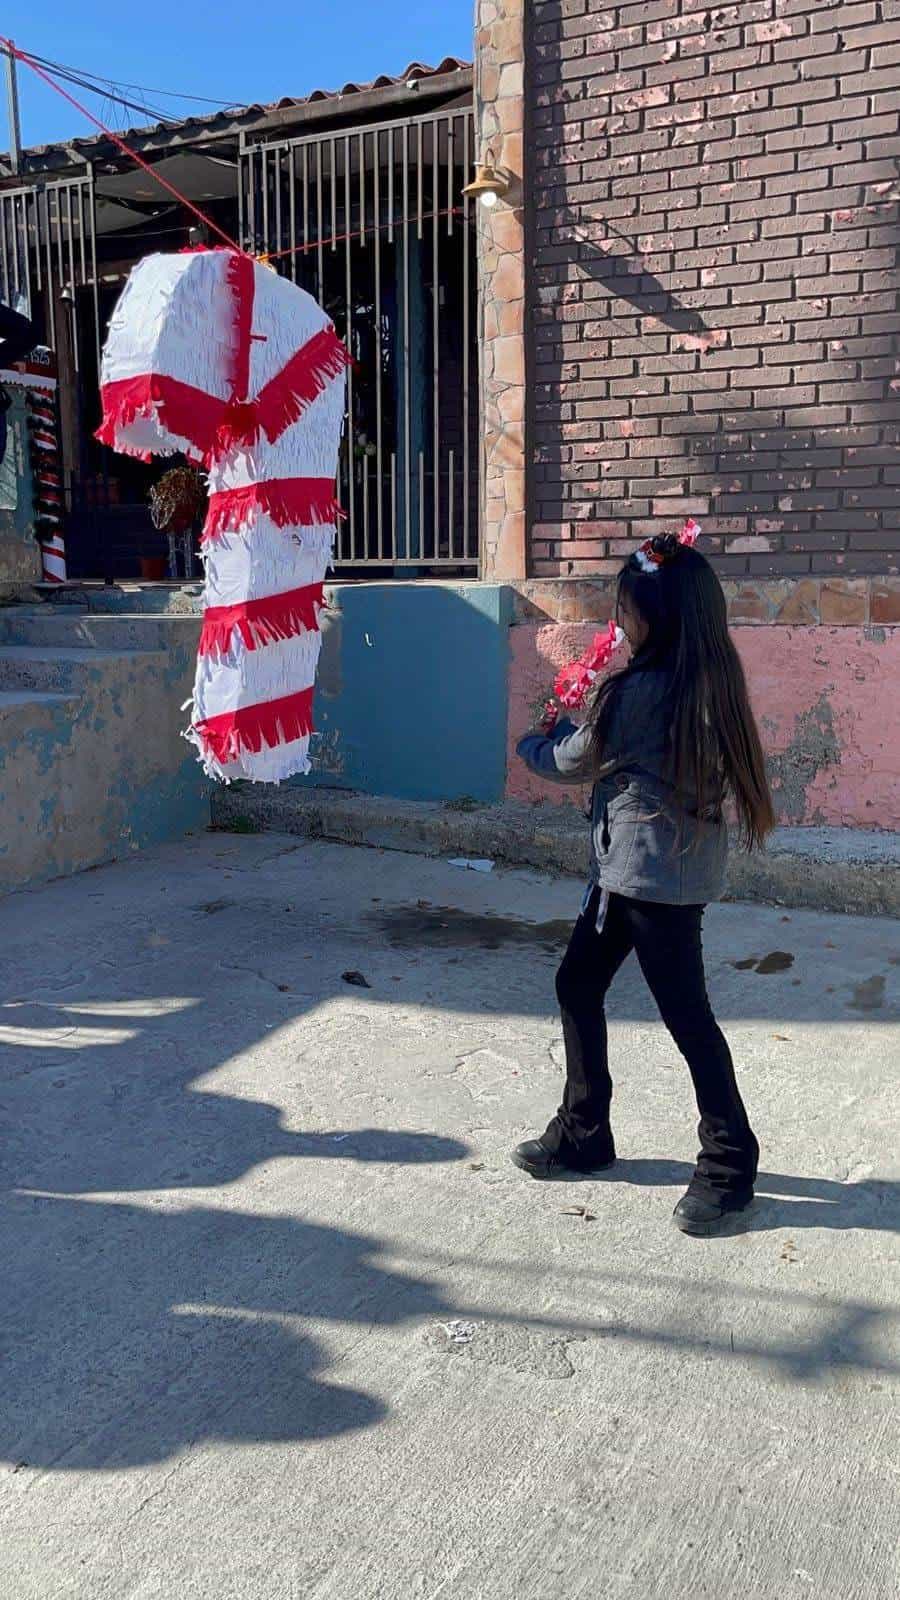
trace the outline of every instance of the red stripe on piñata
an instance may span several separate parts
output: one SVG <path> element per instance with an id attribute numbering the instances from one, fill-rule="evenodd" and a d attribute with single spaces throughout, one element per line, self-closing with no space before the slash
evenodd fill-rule
<path id="1" fill-rule="evenodd" d="M 291 424 L 299 420 L 308 406 L 323 392 L 329 382 L 341 375 L 351 360 L 346 348 L 337 337 L 332 327 L 324 328 L 298 350 L 285 366 L 262 390 L 255 400 L 232 398 L 227 406 L 217 431 L 212 456 L 216 460 L 238 446 L 253 446 L 263 431 L 271 443 L 275 442 Z"/>
<path id="2" fill-rule="evenodd" d="M 289 479 L 273 479 L 239 488 L 221 491 L 210 495 L 208 511 L 203 531 L 203 541 L 212 540 L 228 531 L 236 531 L 247 522 L 254 510 L 258 509 L 269 515 L 278 527 L 335 524 L 343 515 L 334 493 L 334 482 L 329 478 L 293 478 Z"/>
<path id="3" fill-rule="evenodd" d="M 150 461 L 152 451 L 140 451 L 121 442 L 117 432 L 133 425 L 137 419 L 155 419 L 170 433 L 192 445 L 200 457 L 206 456 L 211 449 L 222 413 L 222 401 L 193 386 L 164 374 L 150 373 L 111 382 L 101 387 L 102 421 L 94 436 L 112 449 Z"/>
<path id="4" fill-rule="evenodd" d="M 220 424 L 216 432 L 216 437 L 208 464 L 216 461 L 239 446 L 249 447 L 257 443 L 259 436 L 259 425 L 255 406 L 252 401 L 231 400 L 226 407 Z"/>
<path id="5" fill-rule="evenodd" d="M 293 590 L 226 607 L 210 607 L 205 611 L 198 651 L 199 655 L 224 654 L 230 650 L 234 633 L 238 632 L 246 648 L 250 650 L 294 637 L 305 631 L 318 631 L 318 612 L 323 604 L 323 585 L 318 583 L 297 588 Z"/>
<path id="6" fill-rule="evenodd" d="M 330 325 L 315 335 L 292 357 L 281 371 L 261 391 L 254 404 L 258 427 L 263 430 L 270 442 L 275 442 L 290 425 L 298 420 L 306 409 L 324 390 L 330 381 L 342 375 L 351 359 L 349 353 Z"/>
<path id="7" fill-rule="evenodd" d="M 212 755 L 222 767 L 237 760 L 245 753 L 258 754 L 262 748 L 272 748 L 292 742 L 313 732 L 312 709 L 314 689 L 310 688 L 267 702 L 262 702 L 208 718 L 193 725 L 205 755 Z"/>
<path id="8" fill-rule="evenodd" d="M 244 402 L 249 398 L 252 321 L 254 305 L 254 283 L 255 263 L 248 255 L 232 252 L 227 263 L 226 282 L 231 292 L 233 305 L 233 330 L 234 338 L 227 373 L 231 401 Z"/>

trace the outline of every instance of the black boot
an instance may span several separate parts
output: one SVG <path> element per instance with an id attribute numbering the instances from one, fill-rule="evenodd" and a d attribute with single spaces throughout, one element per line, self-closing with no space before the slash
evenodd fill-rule
<path id="1" fill-rule="evenodd" d="M 609 1170 L 614 1164 L 616 1155 L 612 1153 L 609 1160 L 586 1167 L 577 1165 L 550 1151 L 539 1139 L 522 1142 L 512 1153 L 511 1161 L 535 1179 L 550 1180 L 570 1180 L 574 1177 L 584 1178 Z"/>
<path id="2" fill-rule="evenodd" d="M 752 1191 L 741 1194 L 723 1194 L 712 1197 L 702 1197 L 688 1190 L 676 1206 L 673 1216 L 674 1225 L 681 1231 L 694 1236 L 709 1236 L 722 1231 L 732 1217 L 748 1209 L 754 1200 Z"/>

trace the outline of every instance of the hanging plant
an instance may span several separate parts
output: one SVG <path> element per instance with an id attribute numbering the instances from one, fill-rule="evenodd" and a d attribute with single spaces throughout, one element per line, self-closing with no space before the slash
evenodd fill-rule
<path id="1" fill-rule="evenodd" d="M 198 519 L 206 501 L 206 491 L 202 477 L 196 469 L 188 466 L 178 466 L 168 470 L 151 489 L 149 495 L 150 514 L 154 527 L 168 534 L 179 535 L 188 532 Z"/>

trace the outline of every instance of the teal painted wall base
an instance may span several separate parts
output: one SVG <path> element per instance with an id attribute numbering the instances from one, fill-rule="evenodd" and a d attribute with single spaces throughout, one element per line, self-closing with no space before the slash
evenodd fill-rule
<path id="1" fill-rule="evenodd" d="M 0 892 L 73 872 L 208 825 L 210 787 L 182 738 L 199 628 L 198 593 L 182 591 L 92 591 L 81 607 L 8 607 L 0 610 Z M 512 592 L 501 584 L 410 581 L 330 586 L 322 626 L 312 775 L 292 780 L 291 787 L 334 787 L 408 800 L 498 802 L 504 796 Z"/>
<path id="2" fill-rule="evenodd" d="M 467 797 L 484 802 L 500 801 L 505 789 L 509 640 L 513 596 L 507 587 L 489 584 L 403 581 L 334 586 L 328 590 L 329 610 L 322 619 L 323 635 L 315 709 L 317 732 L 312 748 L 314 771 L 309 778 L 292 780 L 299 785 L 322 784 L 411 800 L 450 800 Z"/>

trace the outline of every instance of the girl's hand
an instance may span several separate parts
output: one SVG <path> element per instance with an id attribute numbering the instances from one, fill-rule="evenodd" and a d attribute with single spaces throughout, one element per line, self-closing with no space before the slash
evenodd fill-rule
<path id="1" fill-rule="evenodd" d="M 559 716 L 559 708 L 553 700 L 548 700 L 545 704 L 542 715 L 537 725 L 537 731 L 545 735 L 549 735 L 555 727 Z"/>

